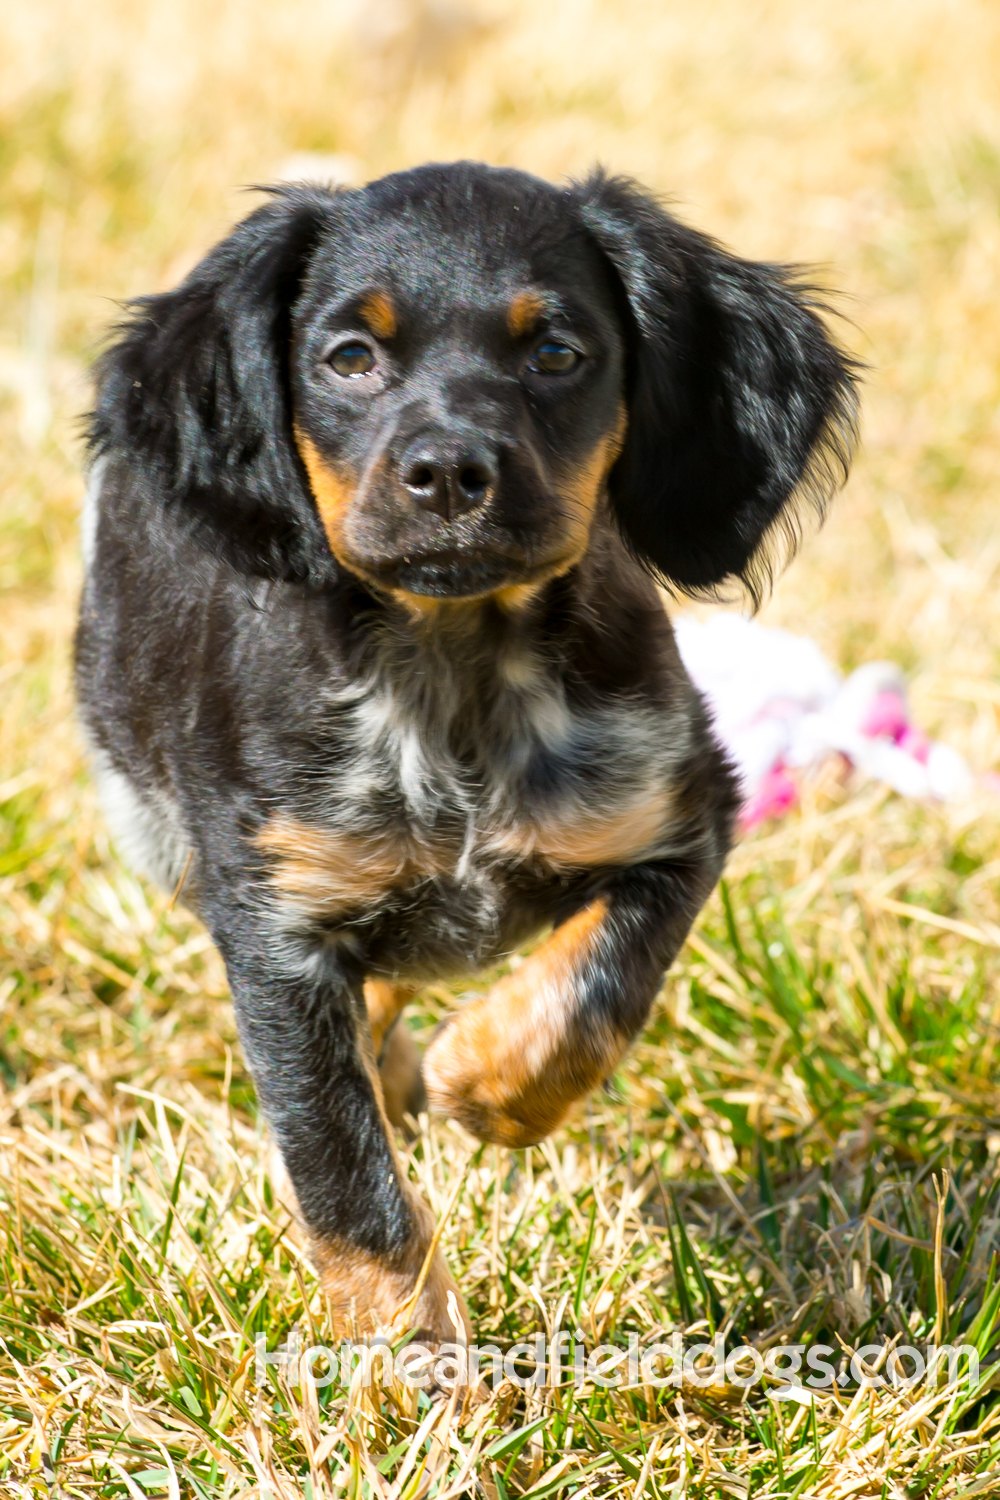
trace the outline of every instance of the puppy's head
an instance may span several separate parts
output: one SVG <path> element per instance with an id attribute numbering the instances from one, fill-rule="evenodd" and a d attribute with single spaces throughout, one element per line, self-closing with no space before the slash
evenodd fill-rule
<path id="1" fill-rule="evenodd" d="M 851 366 L 830 340 L 803 290 L 782 270 L 741 261 L 684 227 L 629 183 L 600 176 L 563 190 L 521 173 L 461 163 L 402 172 L 353 192 L 283 189 L 218 246 L 176 291 L 145 300 L 104 361 L 92 432 L 95 448 L 130 452 L 221 549 L 250 571 L 323 583 L 344 567 L 376 588 L 417 602 L 445 598 L 520 597 L 582 558 L 599 515 L 611 514 L 633 552 L 681 589 L 706 590 L 735 575 L 757 589 L 772 537 L 790 529 L 796 497 L 806 494 L 822 506 L 846 457 L 854 413 Z"/>
<path id="2" fill-rule="evenodd" d="M 294 436 L 331 549 L 338 561 L 376 585 L 417 599 L 466 597 L 527 588 L 571 567 L 587 548 L 593 518 L 623 439 L 625 342 L 616 307 L 611 266 L 560 191 L 519 173 L 462 166 L 424 168 L 382 180 L 336 202 L 337 227 L 316 246 L 292 315 L 291 390 Z"/>

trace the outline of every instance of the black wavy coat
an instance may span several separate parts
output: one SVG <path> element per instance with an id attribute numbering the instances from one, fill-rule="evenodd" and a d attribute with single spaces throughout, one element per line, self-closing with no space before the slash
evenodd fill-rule
<path id="1" fill-rule="evenodd" d="M 742 261 L 676 220 L 630 182 L 601 175 L 563 189 L 516 172 L 463 163 L 406 171 L 350 193 L 300 187 L 276 190 L 173 291 L 141 300 L 98 365 L 76 669 L 80 705 L 110 821 L 126 854 L 197 908 L 226 960 L 243 1046 L 341 1328 L 391 1325 L 424 1258 L 433 1226 L 400 1170 L 387 1120 L 421 1104 L 421 1078 L 397 1013 L 419 983 L 489 966 L 549 925 L 554 930 L 524 963 L 434 1036 L 421 1074 L 431 1099 L 482 1138 L 517 1146 L 540 1138 L 618 1063 L 721 868 L 732 837 L 737 790 L 679 658 L 654 580 L 697 594 L 738 579 L 758 600 L 776 557 L 795 542 L 802 504 L 820 512 L 847 464 L 855 413 L 854 368 L 829 337 L 808 290 L 784 269 Z M 438 1255 L 411 1318 L 436 1338 L 451 1336 L 451 1279 Z"/>

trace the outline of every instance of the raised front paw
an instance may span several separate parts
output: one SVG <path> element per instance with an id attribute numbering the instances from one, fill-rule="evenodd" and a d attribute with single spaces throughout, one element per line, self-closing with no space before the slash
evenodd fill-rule
<path id="1" fill-rule="evenodd" d="M 597 900 L 562 924 L 541 948 L 484 996 L 449 1019 L 432 1040 L 423 1059 L 423 1075 L 429 1101 L 480 1139 L 517 1149 L 538 1142 L 560 1124 L 571 1107 L 613 1072 L 628 1044 L 629 1036 L 617 1030 L 603 1014 L 586 1003 L 592 961 L 607 906 Z"/>
<path id="2" fill-rule="evenodd" d="M 531 1047 L 508 1050 L 497 1035 L 488 996 L 447 1021 L 430 1044 L 423 1059 L 423 1078 L 429 1102 L 481 1140 L 516 1149 L 537 1143 L 557 1126 L 573 1100 L 561 1100 L 547 1087 L 540 1088 L 531 1071 Z"/>

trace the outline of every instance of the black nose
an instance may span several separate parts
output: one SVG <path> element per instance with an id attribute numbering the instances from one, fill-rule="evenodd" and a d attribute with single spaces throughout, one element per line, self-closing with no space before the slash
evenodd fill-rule
<path id="1" fill-rule="evenodd" d="M 448 520 L 484 504 L 491 498 L 497 484 L 498 470 L 496 453 L 484 442 L 452 440 L 442 437 L 425 436 L 410 445 L 399 466 L 399 481 L 416 505 Z"/>

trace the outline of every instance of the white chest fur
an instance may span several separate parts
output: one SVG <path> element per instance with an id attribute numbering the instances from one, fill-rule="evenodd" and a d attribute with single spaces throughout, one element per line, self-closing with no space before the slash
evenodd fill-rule
<path id="1" fill-rule="evenodd" d="M 492 879 L 502 867 L 531 863 L 555 873 L 632 862 L 672 852 L 673 783 L 677 765 L 689 752 L 685 717 L 665 715 L 646 702 L 602 702 L 583 708 L 570 706 L 562 679 L 523 651 L 513 660 L 501 654 L 490 682 L 436 661 L 433 672 L 389 673 L 331 695 L 329 707 L 336 714 L 338 741 L 348 752 L 314 796 L 310 817 L 280 816 L 268 823 L 258 842 L 275 858 L 274 881 L 295 906 L 329 917 L 438 876 L 457 882 Z"/>

